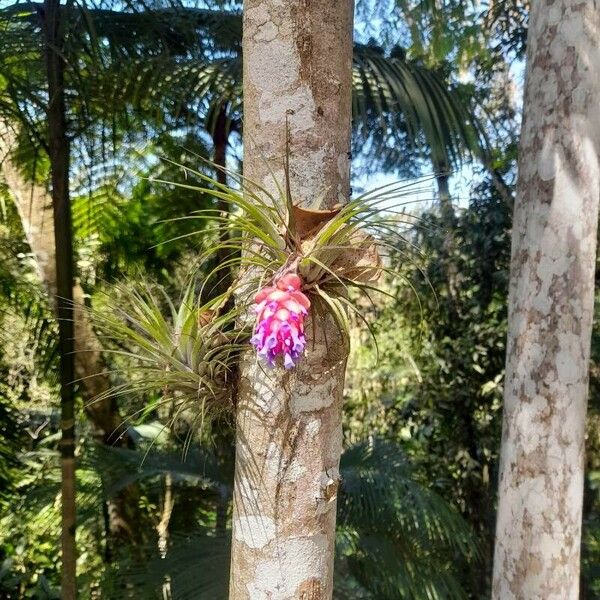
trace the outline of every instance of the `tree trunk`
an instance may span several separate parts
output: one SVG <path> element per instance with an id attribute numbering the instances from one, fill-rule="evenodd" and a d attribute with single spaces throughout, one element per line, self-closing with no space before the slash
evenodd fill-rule
<path id="1" fill-rule="evenodd" d="M 438 192 L 438 200 L 440 208 L 440 212 L 444 221 L 444 225 L 451 225 L 455 224 L 455 213 L 450 192 L 449 182 L 450 178 L 450 167 L 442 160 L 432 159 L 432 164 L 434 171 Z"/>
<path id="2" fill-rule="evenodd" d="M 225 106 L 221 106 L 216 115 L 212 128 L 213 154 L 213 161 L 216 166 L 215 175 L 217 182 L 223 185 L 227 185 L 228 181 L 226 169 L 227 165 L 227 150 L 229 142 L 230 129 Z M 216 458 L 219 470 L 223 478 L 227 477 L 232 475 L 234 441 L 230 424 L 217 421 L 213 425 L 213 431 Z M 219 248 L 216 255 L 218 265 L 225 265 L 216 272 L 217 281 L 214 287 L 214 297 L 223 294 L 231 287 L 233 281 L 233 269 L 227 262 L 238 256 L 237 251 L 230 248 Z M 227 535 L 227 524 L 231 499 L 231 485 L 219 483 L 215 509 L 216 514 L 215 533 L 223 537 Z M 230 239 L 228 222 L 222 222 L 219 233 L 219 243 L 224 244 Z M 219 199 L 218 208 L 222 217 L 229 219 L 230 215 L 230 204 Z M 229 296 L 223 308 L 223 312 L 232 309 L 234 304 L 233 297 Z"/>
<path id="3" fill-rule="evenodd" d="M 509 326 L 493 589 L 493 599 L 574 600 L 578 597 L 586 403 L 593 305 L 596 238 L 600 184 L 599 161 L 600 137 L 598 102 L 600 92 L 600 12 L 592 0 L 579 2 L 539 0 L 533 3 L 529 33 L 524 115 L 521 139 L 517 196 L 515 206 L 509 304 Z"/>
<path id="4" fill-rule="evenodd" d="M 55 251 L 55 233 L 52 198 L 44 186 L 27 180 L 10 153 L 16 146 L 16 132 L 9 123 L 0 120 L 0 170 L 13 198 L 22 223 L 27 241 L 35 258 L 35 264 L 40 278 L 48 292 L 51 304 L 56 311 L 57 287 Z M 76 280 L 73 286 L 74 361 L 75 376 L 80 382 L 85 400 L 85 411 L 91 424 L 94 437 L 98 443 L 113 446 L 127 446 L 131 443 L 127 435 L 122 435 L 122 419 L 114 398 L 107 398 L 100 401 L 92 401 L 96 397 L 110 389 L 111 383 L 101 353 L 101 346 L 84 305 L 84 291 Z M 130 485 L 108 501 L 109 528 L 113 541 L 132 543 L 143 541 L 140 531 L 139 490 L 136 485 Z"/>
<path id="5" fill-rule="evenodd" d="M 213 161 L 216 165 L 215 174 L 216 181 L 223 185 L 227 185 L 226 161 L 229 138 L 229 126 L 225 109 L 223 106 L 217 113 L 212 129 L 213 153 Z M 235 251 L 229 248 L 223 248 L 219 247 L 216 254 L 217 264 L 223 266 L 215 272 L 216 282 L 214 286 L 214 297 L 223 294 L 231 287 L 233 279 L 231 266 L 226 263 L 235 257 Z M 219 244 L 226 244 L 229 238 L 228 222 L 224 221 L 220 224 L 219 237 Z M 220 199 L 217 206 L 221 217 L 228 219 L 230 212 L 230 205 L 226 202 Z M 227 308 L 232 308 L 228 304 Z"/>
<path id="6" fill-rule="evenodd" d="M 431 158 L 438 190 L 438 202 L 442 228 L 444 232 L 443 251 L 441 258 L 441 263 L 445 272 L 448 289 L 447 301 L 449 309 L 457 321 L 461 318 L 459 311 L 459 290 L 458 279 L 459 275 L 454 255 L 456 250 L 456 243 L 455 234 L 458 221 L 452 201 L 449 184 L 450 176 L 450 169 L 444 160 Z"/>
<path id="7" fill-rule="evenodd" d="M 57 298 L 56 307 L 59 333 L 61 415 L 62 438 L 60 443 L 62 472 L 62 557 L 61 598 L 69 600 L 76 598 L 76 548 L 75 539 L 76 517 L 75 488 L 75 415 L 73 382 L 74 378 L 73 273 L 73 256 L 69 188 L 70 143 L 67 136 L 66 113 L 64 89 L 64 63 L 63 56 L 64 26 L 60 18 L 60 0 L 45 0 L 43 27 L 48 90 L 47 120 L 48 130 L 48 151 L 50 163 L 55 240 L 56 288 Z"/>
<path id="8" fill-rule="evenodd" d="M 230 599 L 326 599 L 332 596 L 338 468 L 342 445 L 342 397 L 347 350 L 331 317 L 322 317 L 306 327 L 309 337 L 306 356 L 293 371 L 266 368 L 249 352 L 242 362 L 238 402 Z M 283 185 L 286 148 L 286 119 L 289 123 L 290 179 L 293 202 L 307 205 L 326 191 L 323 208 L 348 199 L 349 185 L 353 1 L 349 0 L 291 0 L 283 4 L 272 0 L 248 0 L 244 6 L 244 175 L 276 194 L 276 187 L 269 168 Z"/>

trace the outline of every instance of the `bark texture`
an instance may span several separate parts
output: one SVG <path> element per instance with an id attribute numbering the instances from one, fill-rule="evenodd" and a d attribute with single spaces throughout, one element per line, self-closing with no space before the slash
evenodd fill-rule
<path id="1" fill-rule="evenodd" d="M 0 171 L 9 189 L 20 217 L 27 241 L 35 258 L 35 264 L 41 281 L 47 289 L 52 306 L 56 310 L 57 287 L 56 276 L 54 220 L 52 198 L 45 186 L 27 180 L 11 153 L 16 149 L 17 137 L 15 128 L 5 121 L 0 120 Z M 114 398 L 106 398 L 100 401 L 92 401 L 96 397 L 110 389 L 111 384 L 101 352 L 102 348 L 84 305 L 84 291 L 76 279 L 73 286 L 74 361 L 75 377 L 79 380 L 85 401 L 85 410 L 91 425 L 95 440 L 101 444 L 121 446 L 127 446 L 130 438 L 121 435 L 122 419 Z M 143 539 L 138 528 L 141 518 L 138 504 L 140 492 L 134 484 L 121 491 L 108 502 L 109 527 L 112 538 L 125 542 L 134 543 Z"/>
<path id="2" fill-rule="evenodd" d="M 327 599 L 332 595 L 336 505 L 342 437 L 341 426 L 342 397 L 347 350 L 332 319 L 320 317 L 307 324 L 308 343 L 305 357 L 294 370 L 266 369 L 249 353 L 242 363 L 238 404 L 230 599 L 238 600 Z M 276 188 L 270 168 L 281 185 L 284 180 L 284 160 L 286 153 L 286 120 L 289 124 L 290 180 L 293 201 L 307 205 L 323 194 L 323 208 L 348 199 L 349 189 L 353 0 L 290 0 L 248 0 L 244 6 L 244 174 L 274 193 Z"/>
<path id="3" fill-rule="evenodd" d="M 524 117 L 521 138 L 518 186 L 514 217 L 509 307 L 509 321 L 499 499 L 492 598 L 500 600 L 574 600 L 578 598 L 586 404 L 593 303 L 597 221 L 600 189 L 600 121 L 597 114 L 600 95 L 600 11 L 592 0 L 540 0 L 533 3 L 529 32 Z"/>

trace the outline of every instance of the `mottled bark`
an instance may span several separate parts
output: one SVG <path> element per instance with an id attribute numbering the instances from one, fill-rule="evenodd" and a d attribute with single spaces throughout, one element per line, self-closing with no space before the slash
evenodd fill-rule
<path id="1" fill-rule="evenodd" d="M 593 304 L 597 220 L 600 189 L 600 121 L 597 114 L 600 95 L 600 11 L 593 1 L 539 0 L 533 3 L 529 33 L 524 118 L 521 136 L 518 185 L 514 216 L 509 308 L 509 321 L 499 499 L 492 598 L 504 600 L 574 600 L 578 597 L 586 403 Z"/>
<path id="2" fill-rule="evenodd" d="M 27 180 L 11 153 L 16 147 L 16 130 L 7 122 L 0 120 L 0 171 L 9 189 L 20 217 L 27 241 L 35 258 L 35 263 L 40 279 L 47 290 L 51 304 L 56 309 L 57 289 L 55 255 L 55 236 L 52 197 L 44 185 Z M 85 410 L 91 424 L 94 437 L 99 444 L 127 446 L 129 441 L 128 436 L 120 436 L 122 421 L 114 398 L 108 397 L 100 401 L 92 400 L 110 389 L 111 384 L 101 352 L 102 348 L 84 305 L 84 293 L 80 284 L 75 280 L 73 287 L 74 362 L 75 376 L 78 380 L 85 400 Z M 139 491 L 135 485 L 130 485 L 109 501 L 107 506 L 111 538 L 132 543 L 141 542 L 140 531 Z"/>
<path id="3" fill-rule="evenodd" d="M 265 369 L 250 352 L 242 362 L 238 402 L 232 560 L 230 598 L 237 600 L 327 599 L 332 595 L 336 503 L 342 438 L 341 426 L 342 396 L 347 350 L 333 319 L 320 316 L 307 324 L 308 342 L 306 355 L 297 368 L 287 372 Z M 308 204 L 325 192 L 323 207 L 347 201 L 349 193 L 349 170 L 353 1 L 293 0 L 283 3 L 272 0 L 248 0 L 244 7 L 244 174 L 274 192 L 276 188 L 269 167 L 283 184 L 286 147 L 286 119 L 289 123 L 291 192 L 295 203 Z"/>

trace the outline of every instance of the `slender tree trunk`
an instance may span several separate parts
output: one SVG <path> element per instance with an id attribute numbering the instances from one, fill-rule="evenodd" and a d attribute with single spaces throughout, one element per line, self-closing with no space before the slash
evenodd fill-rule
<path id="1" fill-rule="evenodd" d="M 216 170 L 216 178 L 219 183 L 226 184 L 227 180 L 226 172 L 221 169 L 226 169 L 226 157 L 229 135 L 226 112 L 224 107 L 218 111 L 216 116 L 212 131 L 213 149 L 213 162 L 220 168 Z"/>
<path id="2" fill-rule="evenodd" d="M 53 216 L 54 216 L 57 308 L 59 335 L 61 406 L 61 420 L 62 438 L 60 443 L 62 471 L 62 560 L 61 596 L 65 600 L 76 598 L 76 546 L 75 539 L 76 517 L 75 490 L 75 419 L 73 383 L 74 371 L 73 281 L 74 277 L 69 184 L 70 145 L 67 135 L 66 112 L 64 90 L 64 65 L 63 56 L 64 26 L 60 18 L 60 0 L 44 0 L 44 29 L 48 92 L 47 120 L 48 128 L 48 146 L 51 169 Z"/>
<path id="3" fill-rule="evenodd" d="M 215 174 L 215 178 L 217 182 L 223 185 L 227 185 L 226 159 L 229 136 L 229 132 L 225 108 L 223 107 L 218 112 L 216 116 L 212 131 L 213 151 L 213 161 L 217 167 Z M 219 248 L 216 254 L 216 258 L 219 265 L 225 265 L 214 274 L 217 280 L 214 289 L 214 295 L 217 296 L 224 293 L 231 287 L 232 281 L 232 268 L 226 263 L 234 257 L 234 250 L 226 248 Z M 219 244 L 226 243 L 229 238 L 228 222 L 222 222 L 220 227 L 219 238 Z M 229 217 L 229 204 L 223 200 L 219 200 L 218 207 L 221 216 L 225 218 Z"/>
<path id="4" fill-rule="evenodd" d="M 238 404 L 230 599 L 326 599 L 332 596 L 337 489 L 339 481 L 339 460 L 342 448 L 342 396 L 347 352 L 332 318 L 321 316 L 305 328 L 310 334 L 306 356 L 293 371 L 264 368 L 249 352 L 241 364 Z M 347 200 L 349 193 L 349 171 L 353 0 L 291 0 L 283 4 L 272 0 L 248 0 L 244 7 L 244 175 L 277 194 L 270 167 L 283 184 L 286 147 L 286 119 L 289 123 L 291 192 L 294 202 L 307 205 L 326 191 L 323 208 Z"/>
<path id="5" fill-rule="evenodd" d="M 217 114 L 212 130 L 213 150 L 213 161 L 217 167 L 215 177 L 220 184 L 227 185 L 226 161 L 230 130 L 225 107 L 221 107 Z M 230 424 L 218 421 L 213 424 L 215 452 L 219 467 L 222 476 L 231 475 L 232 471 L 234 443 Z M 218 493 L 216 501 L 216 514 L 215 531 L 218 536 L 225 536 L 227 532 L 227 524 L 231 499 L 231 485 L 222 484 L 218 485 Z M 235 257 L 236 250 L 225 248 L 219 248 L 216 257 L 219 265 L 225 265 L 216 274 L 218 279 L 215 289 L 215 296 L 225 293 L 231 286 L 233 281 L 232 267 L 225 263 Z M 229 238 L 228 224 L 223 221 L 219 235 L 219 243 L 226 243 Z M 230 213 L 230 207 L 228 203 L 220 200 L 218 206 L 222 217 L 228 218 Z M 224 307 L 224 312 L 234 307 L 231 295 Z"/>
<path id="6" fill-rule="evenodd" d="M 449 185 L 449 167 L 444 160 L 431 158 L 437 184 L 439 209 L 444 235 L 442 262 L 446 277 L 448 288 L 448 307 L 456 320 L 460 320 L 459 309 L 459 301 L 458 270 L 454 258 L 456 247 L 455 237 L 458 220 L 452 202 Z"/>
<path id="7" fill-rule="evenodd" d="M 55 248 L 55 233 L 52 198 L 44 186 L 27 180 L 11 154 L 17 143 L 16 131 L 6 122 L 0 119 L 0 170 L 13 198 L 22 223 L 27 241 L 35 258 L 35 263 L 40 279 L 48 291 L 51 304 L 56 311 L 57 288 Z M 79 282 L 75 281 L 73 286 L 74 362 L 75 373 L 86 401 L 84 406 L 96 443 L 108 446 L 128 447 L 132 444 L 128 435 L 121 435 L 123 421 L 114 397 L 107 397 L 98 402 L 93 399 L 110 389 L 111 383 L 101 352 L 102 348 L 84 305 L 84 292 Z M 146 536 L 143 532 L 143 519 L 139 507 L 139 487 L 132 483 L 107 501 L 107 510 L 110 538 L 109 545 L 143 543 Z M 107 553 L 108 558 L 113 554 L 109 546 Z"/>
<path id="8" fill-rule="evenodd" d="M 452 202 L 449 185 L 450 174 L 450 170 L 447 164 L 443 161 L 432 159 L 432 163 L 434 170 L 438 192 L 438 199 L 441 213 L 445 223 L 450 222 L 454 222 L 455 218 L 455 214 Z"/>
<path id="9" fill-rule="evenodd" d="M 509 308 L 509 325 L 493 591 L 494 599 L 574 600 L 578 598 L 586 404 L 593 304 L 596 239 L 600 185 L 600 121 L 597 114 L 600 95 L 600 12 L 593 0 L 539 0 L 533 3 L 529 31 L 524 116 L 521 138 L 518 185 L 514 216 Z"/>
<path id="10" fill-rule="evenodd" d="M 166 473 L 164 481 L 164 491 L 161 515 L 161 518 L 156 528 L 158 535 L 158 547 L 159 553 L 162 559 L 166 558 L 168 550 L 169 526 L 175 502 L 172 486 L 172 477 L 171 473 Z M 171 579 L 170 575 L 166 575 L 162 585 L 162 600 L 172 600 Z"/>
<path id="11" fill-rule="evenodd" d="M 451 202 L 452 202 L 449 187 L 449 175 L 443 172 L 436 174 L 436 181 L 438 189 L 438 193 L 440 204 L 444 210 L 448 210 L 447 205 L 453 213 Z"/>

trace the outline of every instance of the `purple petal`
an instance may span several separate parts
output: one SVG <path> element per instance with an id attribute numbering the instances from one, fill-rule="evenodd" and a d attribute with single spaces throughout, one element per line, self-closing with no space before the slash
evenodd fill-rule
<path id="1" fill-rule="evenodd" d="M 284 356 L 284 367 L 287 369 L 293 368 L 295 365 L 291 355 L 287 351 Z"/>

